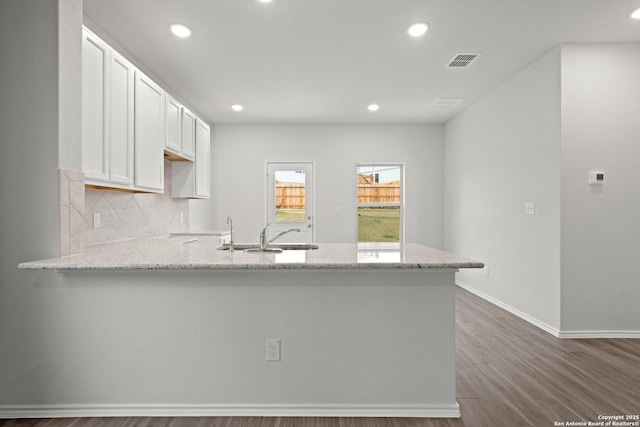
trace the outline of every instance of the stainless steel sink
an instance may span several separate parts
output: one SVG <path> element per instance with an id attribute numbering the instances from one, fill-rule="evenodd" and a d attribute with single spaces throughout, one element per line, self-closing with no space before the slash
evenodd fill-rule
<path id="1" fill-rule="evenodd" d="M 257 248 L 251 248 L 245 249 L 245 252 L 249 252 L 268 253 L 282 253 L 283 251 L 282 249 L 271 247 L 269 247 L 262 249 L 259 247 L 255 247 Z"/>
<path id="2" fill-rule="evenodd" d="M 234 243 L 234 249 L 237 250 L 245 250 L 258 248 L 259 250 L 259 245 L 257 244 L 240 244 Z M 221 246 L 215 249 L 220 250 L 229 250 L 230 244 L 226 243 Z"/>
<path id="3" fill-rule="evenodd" d="M 269 244 L 263 251 L 258 244 L 234 244 L 234 250 L 243 250 L 249 252 L 254 252 L 277 253 L 281 252 L 285 250 L 315 250 L 319 248 L 318 244 L 295 243 L 279 243 Z M 217 250 L 229 250 L 229 244 L 225 244 L 217 248 Z"/>
<path id="4" fill-rule="evenodd" d="M 268 247 L 278 248 L 284 250 L 315 250 L 319 248 L 318 244 L 295 243 L 281 243 L 279 244 L 270 244 Z"/>

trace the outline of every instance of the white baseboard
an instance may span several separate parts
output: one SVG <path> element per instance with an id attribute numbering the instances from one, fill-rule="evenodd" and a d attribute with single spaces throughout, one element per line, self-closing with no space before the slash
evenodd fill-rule
<path id="1" fill-rule="evenodd" d="M 405 404 L 172 404 L 168 405 L 158 404 L 137 405 L 133 404 L 115 404 L 49 405 L 0 405 L 0 419 L 31 418 L 96 417 L 150 417 L 245 416 L 270 417 L 410 417 L 433 418 L 460 418 L 460 406 L 456 403 L 452 405 Z"/>
<path id="2" fill-rule="evenodd" d="M 619 338 L 617 339 L 623 338 L 640 339 L 640 331 L 561 331 L 558 337 L 565 339 L 582 339 L 597 338 L 606 339 Z"/>
<path id="3" fill-rule="evenodd" d="M 543 330 L 559 338 L 566 339 L 608 338 L 640 338 L 640 331 L 604 331 L 600 330 L 594 331 L 561 331 L 533 317 L 498 300 L 460 281 L 456 280 L 456 285 L 505 310 Z"/>

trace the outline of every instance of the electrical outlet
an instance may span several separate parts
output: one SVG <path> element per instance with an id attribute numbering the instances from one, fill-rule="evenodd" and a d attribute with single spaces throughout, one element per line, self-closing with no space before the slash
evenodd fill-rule
<path id="1" fill-rule="evenodd" d="M 281 351 L 281 341 L 278 339 L 266 339 L 266 361 L 281 361 L 280 349 Z"/>
<path id="2" fill-rule="evenodd" d="M 93 224 L 93 228 L 100 228 L 101 226 L 101 214 L 98 212 L 94 212 L 93 215 L 92 220 Z"/>
<path id="3" fill-rule="evenodd" d="M 180 212 L 180 223 L 184 223 L 184 213 L 182 212 Z"/>

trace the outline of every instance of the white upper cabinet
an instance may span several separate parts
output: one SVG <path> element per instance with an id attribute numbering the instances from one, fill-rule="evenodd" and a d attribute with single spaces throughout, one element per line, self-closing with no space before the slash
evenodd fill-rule
<path id="1" fill-rule="evenodd" d="M 181 156 L 182 152 L 182 105 L 169 94 L 165 94 L 165 109 L 166 125 L 165 144 L 164 148 L 166 152 L 171 155 Z"/>
<path id="2" fill-rule="evenodd" d="M 134 77 L 135 67 L 90 31 L 83 29 L 82 106 L 82 160 L 86 183 L 94 185 L 130 189 L 133 185 L 133 157 L 134 131 L 133 118 L 134 96 Z"/>
<path id="3" fill-rule="evenodd" d="M 110 182 L 128 187 L 133 186 L 134 162 L 134 85 L 135 67 L 118 53 L 113 51 L 110 62 L 110 83 L 109 136 Z"/>
<path id="4" fill-rule="evenodd" d="M 195 118 L 194 132 L 195 152 L 195 160 L 193 163 L 189 162 L 172 162 L 172 197 L 207 199 L 210 197 L 210 129 L 208 125 L 200 119 Z"/>
<path id="5" fill-rule="evenodd" d="M 165 145 L 164 149 L 166 158 L 173 161 L 193 161 L 195 154 L 195 116 L 179 102 L 168 94 L 165 94 L 165 106 L 166 128 Z"/>
<path id="6" fill-rule="evenodd" d="M 135 76 L 135 106 L 134 110 L 135 130 L 135 154 L 134 183 L 135 187 L 154 192 L 164 192 L 164 162 L 165 120 L 165 106 L 164 91 L 156 83 L 137 69 Z"/>
<path id="7" fill-rule="evenodd" d="M 85 184 L 134 191 L 164 193 L 165 158 L 181 166 L 174 168 L 174 175 L 179 175 L 173 193 L 175 197 L 209 198 L 210 158 L 210 128 L 162 88 L 89 30 L 83 27 L 82 59 L 82 167 L 85 174 Z"/>
<path id="8" fill-rule="evenodd" d="M 204 198 L 209 198 L 210 194 L 210 129 L 208 125 L 200 120 L 196 120 L 196 143 L 195 166 L 195 171 L 196 175 L 195 180 L 195 197 Z"/>
<path id="9" fill-rule="evenodd" d="M 194 114 L 186 108 L 183 107 L 182 114 L 182 153 L 184 157 L 188 159 L 193 160 L 195 156 L 195 128 L 196 118 Z"/>
<path id="10" fill-rule="evenodd" d="M 83 171 L 88 180 L 109 181 L 109 100 L 110 48 L 104 42 L 87 31 L 83 30 L 82 52 L 83 56 L 82 69 L 82 157 Z"/>

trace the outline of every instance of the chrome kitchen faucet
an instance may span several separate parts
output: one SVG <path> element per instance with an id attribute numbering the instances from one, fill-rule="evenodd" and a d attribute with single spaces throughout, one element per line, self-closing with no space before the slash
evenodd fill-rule
<path id="1" fill-rule="evenodd" d="M 300 232 L 300 228 L 291 228 L 286 230 L 279 233 L 268 241 L 266 240 L 266 236 L 267 228 L 271 225 L 268 222 L 260 234 L 260 250 L 263 251 L 266 249 L 267 245 L 271 243 L 286 234 L 292 232 Z"/>
<path id="2" fill-rule="evenodd" d="M 230 234 L 229 251 L 233 251 L 234 250 L 233 233 L 233 222 L 231 217 L 229 215 L 227 218 L 227 224 L 230 225 Z"/>

